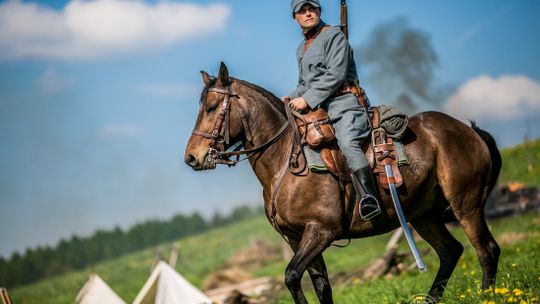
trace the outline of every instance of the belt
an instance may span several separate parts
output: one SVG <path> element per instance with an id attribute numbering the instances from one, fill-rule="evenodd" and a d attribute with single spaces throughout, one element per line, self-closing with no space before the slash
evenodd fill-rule
<path id="1" fill-rule="evenodd" d="M 344 83 L 337 92 L 332 95 L 332 97 L 337 97 L 350 93 L 357 95 L 357 96 L 360 95 L 360 90 L 359 92 L 358 87 L 355 83 L 347 81 L 347 82 Z"/>
<path id="2" fill-rule="evenodd" d="M 332 97 L 337 97 L 342 96 L 346 94 L 353 93 L 356 98 L 357 99 L 360 106 L 364 108 L 369 106 L 369 102 L 368 101 L 364 90 L 354 82 L 346 81 L 340 88 L 337 92 L 332 95 Z"/>

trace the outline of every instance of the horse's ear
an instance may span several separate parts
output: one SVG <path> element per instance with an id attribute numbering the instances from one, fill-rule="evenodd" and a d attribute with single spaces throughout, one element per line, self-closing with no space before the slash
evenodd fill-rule
<path id="1" fill-rule="evenodd" d="M 208 85 L 210 83 L 211 79 L 210 75 L 206 72 L 205 71 L 201 71 L 202 79 L 205 85 Z"/>
<path id="2" fill-rule="evenodd" d="M 221 87 L 225 87 L 228 85 L 229 79 L 229 74 L 228 69 L 224 63 L 222 61 L 221 63 L 219 73 L 217 77 L 217 82 L 216 84 Z"/>

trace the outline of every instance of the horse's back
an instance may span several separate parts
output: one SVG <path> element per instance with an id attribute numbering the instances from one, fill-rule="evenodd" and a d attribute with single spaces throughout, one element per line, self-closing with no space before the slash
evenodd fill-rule
<path id="1" fill-rule="evenodd" d="M 412 144 L 418 149 L 418 144 L 414 145 L 415 140 L 420 142 L 422 152 L 417 152 L 423 154 L 425 158 L 433 157 L 437 180 L 443 191 L 446 198 L 449 202 L 461 201 L 463 195 L 480 195 L 486 191 L 486 187 L 489 183 L 490 174 L 492 166 L 490 152 L 487 145 L 478 133 L 470 126 L 452 117 L 440 112 L 424 112 L 410 118 L 409 127 L 413 134 L 409 135 L 414 139 L 408 144 Z"/>

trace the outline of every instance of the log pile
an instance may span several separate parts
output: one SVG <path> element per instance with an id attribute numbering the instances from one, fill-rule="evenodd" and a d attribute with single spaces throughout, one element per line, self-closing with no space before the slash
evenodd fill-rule
<path id="1" fill-rule="evenodd" d="M 537 211 L 540 210 L 540 192 L 538 188 L 526 186 L 520 183 L 515 182 L 504 185 L 497 185 L 492 192 L 487 202 L 485 209 L 486 218 L 494 218 L 514 215 Z"/>
<path id="2" fill-rule="evenodd" d="M 392 235 L 386 246 L 386 250 L 383 256 L 375 259 L 365 268 L 349 273 L 342 273 L 333 278 L 333 281 L 338 284 L 345 285 L 373 280 L 382 277 L 390 278 L 412 270 L 416 268 L 416 264 L 414 261 L 410 261 L 411 254 L 407 251 L 398 251 L 398 244 L 403 235 L 403 230 L 399 227 Z M 429 252 L 429 249 L 425 250 L 420 250 L 420 254 L 424 255 Z"/>

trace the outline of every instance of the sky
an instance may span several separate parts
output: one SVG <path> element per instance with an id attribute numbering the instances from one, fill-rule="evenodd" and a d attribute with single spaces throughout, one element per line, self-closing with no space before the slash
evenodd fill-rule
<path id="1" fill-rule="evenodd" d="M 291 16 L 289 1 L 263 0 L 146 1 L 138 0 L 75 0 L 29 1 L 0 1 L 0 256 L 9 257 L 13 252 L 46 245 L 50 246 L 72 235 L 89 236 L 97 229 L 125 228 L 148 219 L 170 219 L 174 214 L 198 212 L 209 218 L 216 212 L 226 213 L 235 206 L 247 204 L 253 206 L 262 204 L 262 190 L 248 164 L 206 172 L 194 172 L 183 163 L 183 153 L 195 121 L 202 84 L 200 70 L 216 75 L 221 60 L 226 63 L 232 76 L 260 85 L 278 96 L 287 95 L 294 88 L 297 78 L 295 51 L 302 38 L 298 27 Z M 373 105 L 390 104 L 401 106 L 410 114 L 427 110 L 443 111 L 460 119 L 471 119 L 494 136 L 501 148 L 519 144 L 525 137 L 540 138 L 540 2 L 535 0 L 488 0 L 466 1 L 388 0 L 376 1 L 354 0 L 349 2 L 350 36 L 361 81 Z M 335 25 L 339 23 L 339 1 L 321 0 L 323 21 Z"/>

